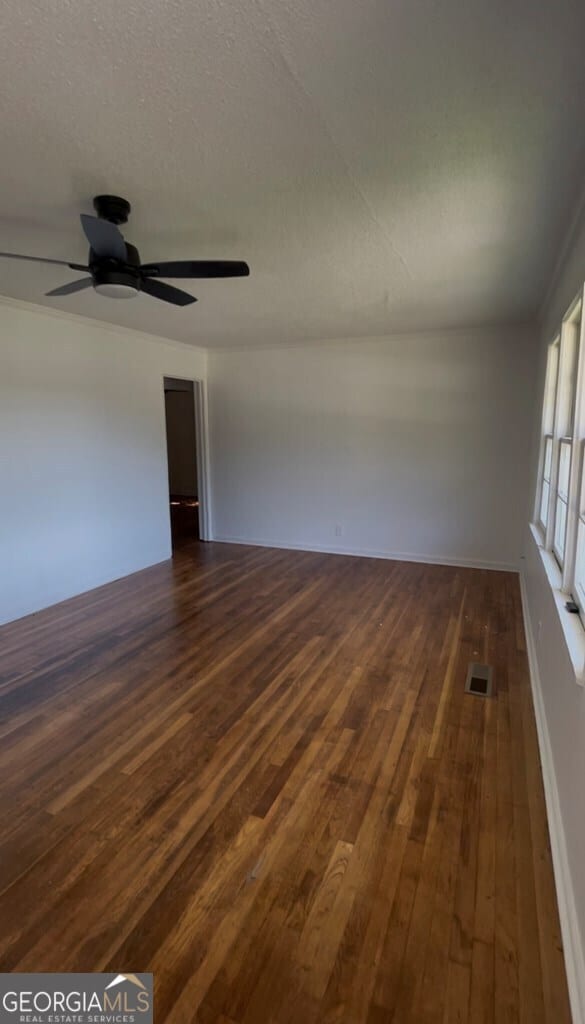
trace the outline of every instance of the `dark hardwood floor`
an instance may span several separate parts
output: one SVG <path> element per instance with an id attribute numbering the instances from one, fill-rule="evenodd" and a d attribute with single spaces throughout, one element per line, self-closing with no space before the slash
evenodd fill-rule
<path id="1" fill-rule="evenodd" d="M 0 970 L 155 972 L 155 1021 L 176 1024 L 324 1024 L 435 1024 L 570 1021 L 517 579 L 513 574 L 221 545 L 190 545 L 176 559 L 0 629 Z M 492 663 L 497 694 L 489 700 L 463 694 L 469 660 Z"/>

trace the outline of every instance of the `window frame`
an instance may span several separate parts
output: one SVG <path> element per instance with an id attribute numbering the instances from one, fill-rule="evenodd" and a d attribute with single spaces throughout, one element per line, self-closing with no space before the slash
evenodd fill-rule
<path id="1" fill-rule="evenodd" d="M 571 304 L 563 319 L 560 331 L 556 333 L 548 347 L 541 429 L 541 437 L 533 525 L 541 537 L 544 550 L 552 555 L 560 575 L 560 590 L 565 599 L 571 598 L 579 608 L 581 624 L 585 627 L 585 586 L 581 595 L 577 590 L 575 575 L 578 546 L 579 524 L 585 531 L 585 499 L 581 509 L 581 495 L 585 480 L 585 356 L 584 347 L 585 285 Z M 562 454 L 568 444 L 569 450 L 566 494 L 560 488 L 560 471 Z M 557 541 L 557 523 L 559 503 L 565 505 L 565 530 L 562 546 Z M 548 498 L 545 523 L 542 516 L 544 485 L 548 485 Z M 550 444 L 549 478 L 546 479 L 547 451 Z"/>
<path id="2" fill-rule="evenodd" d="M 558 438 L 557 450 L 556 483 L 554 493 L 554 511 L 553 515 L 554 523 L 552 542 L 552 551 L 562 572 L 563 571 L 566 559 L 568 514 L 570 477 L 570 470 L 573 447 L 573 439 L 571 435 Z M 566 491 L 561 492 L 560 475 L 561 460 L 564 446 L 569 446 L 569 481 Z M 559 502 L 565 506 L 565 517 L 563 541 L 562 548 L 557 547 L 557 531 Z"/>
<path id="3" fill-rule="evenodd" d="M 549 514 L 551 488 L 551 481 L 553 461 L 554 437 L 553 432 L 542 434 L 542 454 L 541 458 L 542 464 L 541 471 L 539 474 L 539 487 L 537 492 L 536 505 L 536 514 L 535 521 L 543 536 L 545 538 Z M 546 519 L 542 519 L 543 493 L 545 483 L 548 488 L 548 495 L 546 501 L 547 512 Z M 547 447 L 550 441 L 550 465 L 548 473 L 548 477 L 546 476 L 547 454 Z"/>
<path id="4" fill-rule="evenodd" d="M 549 534 L 549 525 L 551 520 L 554 470 L 555 462 L 555 425 L 560 359 L 560 332 L 549 345 L 547 351 L 547 359 L 541 429 L 541 439 L 537 488 L 535 507 L 534 522 L 541 532 L 545 543 L 553 539 Z M 549 487 L 546 522 L 541 519 L 542 501 L 542 492 L 545 481 Z M 551 443 L 551 458 L 548 482 L 545 479 L 546 455 L 546 446 L 549 439 Z"/>
<path id="5" fill-rule="evenodd" d="M 577 560 L 579 541 L 579 526 L 582 525 L 585 532 L 585 496 L 584 492 L 585 482 L 584 478 L 585 466 L 585 438 L 580 443 L 578 476 L 575 539 L 575 546 L 571 592 L 572 597 L 579 609 L 580 618 L 585 627 L 585 587 L 582 594 L 578 591 L 576 576 Z M 585 571 L 584 573 L 584 583 L 585 581 Z"/>

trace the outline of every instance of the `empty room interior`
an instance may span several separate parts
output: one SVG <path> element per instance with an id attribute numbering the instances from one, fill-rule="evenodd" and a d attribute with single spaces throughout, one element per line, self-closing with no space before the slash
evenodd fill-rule
<path id="1" fill-rule="evenodd" d="M 0 14 L 2 156 L 0 167 L 0 1021 L 87 1024 L 585 1024 L 585 8 L 574 0 L 420 0 L 227 0 L 146 0 L 141 4 L 7 0 Z"/>

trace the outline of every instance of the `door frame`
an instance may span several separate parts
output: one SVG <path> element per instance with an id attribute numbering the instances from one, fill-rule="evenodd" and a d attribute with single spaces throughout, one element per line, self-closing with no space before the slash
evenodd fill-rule
<path id="1" fill-rule="evenodd" d="M 163 415 L 165 398 L 164 385 L 165 378 L 185 381 L 193 384 L 197 473 L 198 486 L 199 516 L 199 536 L 201 541 L 209 541 L 213 540 L 212 527 L 210 473 L 207 381 L 184 376 L 176 373 L 169 372 L 163 374 L 162 380 L 163 400 Z M 170 530 L 170 506 L 168 510 Z"/>

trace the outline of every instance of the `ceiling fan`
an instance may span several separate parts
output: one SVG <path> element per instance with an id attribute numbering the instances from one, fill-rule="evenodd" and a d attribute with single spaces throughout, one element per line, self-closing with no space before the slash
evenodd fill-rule
<path id="1" fill-rule="evenodd" d="M 184 260 L 141 264 L 138 250 L 124 239 L 117 226 L 127 222 L 131 207 L 127 200 L 116 196 L 102 195 L 94 198 L 93 203 L 97 216 L 80 214 L 81 225 L 90 246 L 87 266 L 60 260 L 0 252 L 0 257 L 66 266 L 73 270 L 89 272 L 90 276 L 75 280 L 49 291 L 46 296 L 65 296 L 92 287 L 100 294 L 113 298 L 130 298 L 142 291 L 158 299 L 179 306 L 185 306 L 198 301 L 194 296 L 164 282 L 159 278 L 184 279 L 223 278 L 248 276 L 250 272 L 247 262 L 231 260 L 194 261 Z"/>

